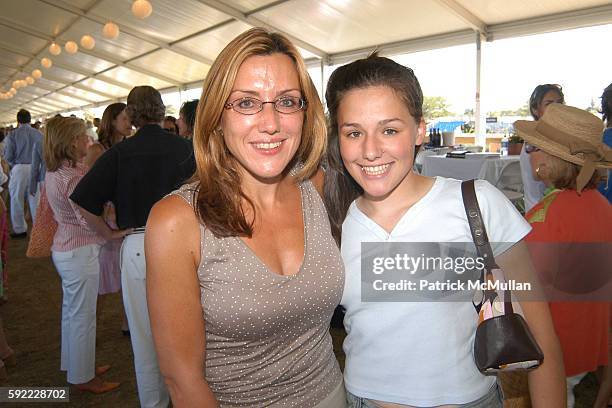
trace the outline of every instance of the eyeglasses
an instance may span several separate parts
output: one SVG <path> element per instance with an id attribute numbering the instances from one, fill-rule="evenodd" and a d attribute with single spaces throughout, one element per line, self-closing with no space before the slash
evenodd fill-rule
<path id="1" fill-rule="evenodd" d="M 540 148 L 537 147 L 533 145 L 525 143 L 525 152 L 528 154 L 530 154 L 534 152 L 540 151 Z"/>
<path id="2" fill-rule="evenodd" d="M 225 109 L 232 109 L 240 114 L 249 115 L 253 115 L 262 111 L 264 104 L 273 104 L 274 109 L 279 113 L 288 114 L 294 113 L 305 109 L 307 105 L 307 101 L 301 97 L 289 96 L 284 96 L 272 101 L 268 101 L 264 102 L 258 99 L 251 97 L 240 98 L 225 104 Z"/>

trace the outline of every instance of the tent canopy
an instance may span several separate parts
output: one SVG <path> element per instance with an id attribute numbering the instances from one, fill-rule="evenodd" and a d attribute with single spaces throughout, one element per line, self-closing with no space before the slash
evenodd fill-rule
<path id="1" fill-rule="evenodd" d="M 184 89 L 201 84 L 217 54 L 236 35 L 254 26 L 260 26 L 289 35 L 310 66 L 339 64 L 367 54 L 377 47 L 383 55 L 406 53 L 474 42 L 477 36 L 486 41 L 525 35 L 612 23 L 612 4 L 607 0 L 266 0 L 150 0 L 154 10 L 148 18 L 140 20 L 130 12 L 132 2 L 128 0 L 3 0 L 0 18 L 0 92 L 7 92 L 15 80 L 23 80 L 36 69 L 42 70 L 42 77 L 26 87 L 19 88 L 13 98 L 0 101 L 0 123 L 14 122 L 17 109 L 24 107 L 36 115 L 49 115 L 57 112 L 103 105 L 124 98 L 134 85 L 148 84 L 161 90 Z M 120 34 L 116 39 L 106 39 L 101 30 L 108 20 L 119 26 Z M 86 33 L 95 38 L 95 47 L 89 51 L 78 43 Z M 70 54 L 63 47 L 68 40 L 79 44 L 78 53 Z M 48 51 L 53 41 L 63 48 L 57 57 Z M 50 68 L 40 67 L 43 57 L 53 60 Z"/>

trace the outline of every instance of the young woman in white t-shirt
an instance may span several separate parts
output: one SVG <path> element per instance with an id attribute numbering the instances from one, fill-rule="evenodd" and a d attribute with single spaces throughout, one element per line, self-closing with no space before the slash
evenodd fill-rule
<path id="1" fill-rule="evenodd" d="M 350 407 L 502 407 L 502 398 L 494 378 L 482 375 L 473 363 L 472 350 L 478 316 L 471 302 L 363 302 L 361 296 L 361 242 L 471 242 L 472 238 L 461 197 L 460 180 L 424 177 L 412 171 L 415 146 L 423 143 L 424 129 L 418 126 L 422 118 L 422 91 L 413 71 L 388 59 L 374 55 L 339 68 L 332 74 L 327 87 L 326 97 L 330 118 L 328 165 L 325 187 L 327 204 L 333 231 L 339 242 L 346 268 L 345 288 L 341 304 L 346 310 L 345 325 L 348 334 L 343 346 L 346 354 L 345 383 Z M 531 279 L 533 272 L 528 252 L 522 240 L 531 228 L 503 194 L 485 181 L 476 181 L 476 193 L 491 243 L 506 243 L 493 246 L 495 258 L 509 278 L 524 281 Z M 523 302 L 522 306 L 528 323 L 545 356 L 544 365 L 528 374 L 533 407 L 562 407 L 565 403 L 564 377 L 559 344 L 554 332 L 547 304 L 543 302 Z"/>

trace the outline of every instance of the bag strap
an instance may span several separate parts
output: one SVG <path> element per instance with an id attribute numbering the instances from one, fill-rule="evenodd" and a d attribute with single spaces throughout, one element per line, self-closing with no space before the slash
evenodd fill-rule
<path id="1" fill-rule="evenodd" d="M 500 269 L 495 260 L 477 199 L 474 180 L 462 181 L 461 188 L 463 201 L 473 241 L 476 247 L 477 256 L 484 258 L 485 269 L 481 272 L 480 279 L 481 283 L 484 283 L 487 276 L 491 274 L 493 269 Z M 513 308 L 511 298 L 511 291 L 508 289 L 504 291 L 504 314 L 509 313 L 513 313 Z M 478 312 L 480 308 L 475 305 Z"/>

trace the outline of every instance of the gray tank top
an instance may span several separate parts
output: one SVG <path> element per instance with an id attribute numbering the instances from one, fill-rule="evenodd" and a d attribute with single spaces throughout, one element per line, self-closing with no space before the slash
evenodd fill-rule
<path id="1" fill-rule="evenodd" d="M 344 284 L 344 268 L 340 253 L 331 235 L 327 214 L 320 196 L 309 180 L 300 184 L 305 235 L 305 247 L 303 263 L 295 276 L 283 276 L 271 272 L 239 237 L 218 238 L 201 224 L 201 259 L 198 272 L 206 338 L 206 379 L 221 406 L 276 407 L 314 407 L 334 390 L 341 381 L 342 375 L 333 352 L 329 326 L 334 309 L 340 301 Z M 182 197 L 193 207 L 197 184 L 189 184 L 172 193 Z"/>

